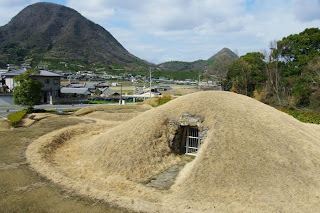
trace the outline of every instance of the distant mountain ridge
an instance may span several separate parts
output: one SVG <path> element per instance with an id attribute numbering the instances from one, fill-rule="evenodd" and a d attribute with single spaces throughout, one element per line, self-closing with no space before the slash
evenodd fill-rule
<path id="1" fill-rule="evenodd" d="M 165 70 L 184 71 L 197 71 L 206 72 L 212 75 L 223 76 L 227 74 L 227 68 L 230 63 L 238 58 L 238 56 L 228 48 L 224 48 L 207 60 L 199 60 L 192 62 L 172 61 L 159 64 L 158 67 Z"/>
<path id="2" fill-rule="evenodd" d="M 0 27 L 0 64 L 16 62 L 16 63 L 28 60 L 35 62 L 36 60 L 61 61 L 67 60 L 83 62 L 85 64 L 112 65 L 130 67 L 142 67 L 149 66 L 150 63 L 140 59 L 127 51 L 107 30 L 87 19 L 75 10 L 64 6 L 51 3 L 38 3 L 28 6 L 12 19 L 7 25 Z"/>
<path id="3" fill-rule="evenodd" d="M 201 60 L 190 62 L 171 61 L 156 65 L 143 60 L 131 54 L 105 29 L 89 20 L 73 9 L 58 4 L 41 2 L 28 6 L 20 12 L 6 25 L 0 27 L 0 68 L 5 68 L 6 64 L 11 63 L 18 64 L 23 62 L 32 63 L 33 66 L 44 66 L 49 69 L 73 70 L 97 68 L 108 68 L 114 70 L 134 70 L 147 71 L 151 67 L 157 67 L 158 70 L 165 71 L 197 71 L 204 72 L 215 75 L 226 75 L 228 65 L 238 56 L 226 47 L 207 60 Z"/>

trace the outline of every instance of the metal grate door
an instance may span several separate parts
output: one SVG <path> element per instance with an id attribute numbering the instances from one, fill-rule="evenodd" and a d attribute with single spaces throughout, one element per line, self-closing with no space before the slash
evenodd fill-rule
<path id="1" fill-rule="evenodd" d="M 187 128 L 186 135 L 186 154 L 191 155 L 196 155 L 200 147 L 200 141 L 199 132 L 197 128 L 195 128 L 189 127 L 191 128 Z"/>

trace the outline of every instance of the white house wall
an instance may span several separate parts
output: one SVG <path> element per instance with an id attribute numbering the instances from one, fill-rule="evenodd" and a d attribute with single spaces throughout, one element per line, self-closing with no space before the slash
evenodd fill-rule
<path id="1" fill-rule="evenodd" d="M 11 90 L 16 86 L 18 85 L 14 82 L 13 78 L 6 77 L 8 78 L 5 79 L 5 83 L 9 88 Z"/>

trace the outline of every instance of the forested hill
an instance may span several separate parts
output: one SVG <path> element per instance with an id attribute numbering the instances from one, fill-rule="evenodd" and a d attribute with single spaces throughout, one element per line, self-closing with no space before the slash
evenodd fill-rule
<path id="1" fill-rule="evenodd" d="M 202 72 L 206 71 L 210 74 L 212 75 L 225 76 L 227 73 L 228 67 L 232 61 L 236 60 L 239 57 L 233 52 L 228 48 L 224 48 L 207 60 L 199 60 L 192 62 L 172 61 L 163 63 L 158 65 L 158 67 L 165 70 L 182 71 L 198 71 Z"/>
<path id="2" fill-rule="evenodd" d="M 72 61 L 84 65 L 89 65 L 102 66 L 109 65 L 131 67 L 144 67 L 150 64 L 138 58 L 128 52 L 107 30 L 87 19 L 73 9 L 64 6 L 51 3 L 36 3 L 25 8 L 8 23 L 7 25 L 0 27 L 0 62 L 2 66 L 7 63 L 19 63 L 25 61 L 35 63 L 42 61 L 46 61 L 50 64 L 59 63 L 62 61 Z"/>

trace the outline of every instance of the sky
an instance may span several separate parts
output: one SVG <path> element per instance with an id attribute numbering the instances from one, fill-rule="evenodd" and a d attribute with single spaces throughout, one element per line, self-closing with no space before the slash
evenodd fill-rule
<path id="1" fill-rule="evenodd" d="M 226 46 L 240 56 L 250 52 L 269 50 L 269 41 L 279 40 L 291 34 L 302 32 L 305 28 L 320 27 L 320 0 L 92 0 L 88 1 L 78 0 L 46 0 L 73 8 L 92 21 L 99 24 L 107 30 L 131 53 L 140 58 L 157 64 L 167 61 L 194 61 L 200 59 L 207 59 Z M 7 24 L 18 12 L 28 5 L 38 2 L 38 0 L 0 0 L 0 26 Z"/>

